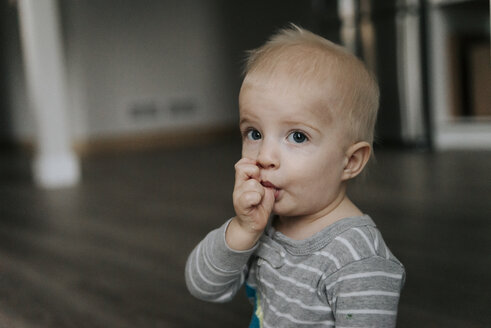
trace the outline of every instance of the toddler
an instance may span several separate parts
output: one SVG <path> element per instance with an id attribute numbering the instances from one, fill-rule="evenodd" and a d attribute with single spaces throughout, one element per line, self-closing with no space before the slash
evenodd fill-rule
<path id="1" fill-rule="evenodd" d="M 254 308 L 250 327 L 395 327 L 397 307 L 405 276 L 404 268 L 389 250 L 371 218 L 360 210 L 348 197 L 346 191 L 348 181 L 360 174 L 371 156 L 374 127 L 377 113 L 379 93 L 377 84 L 362 62 L 343 48 L 313 33 L 292 25 L 276 34 L 263 46 L 249 53 L 244 78 L 239 97 L 240 125 L 243 140 L 242 157 L 235 165 L 236 173 L 233 200 L 236 215 L 219 228 L 209 233 L 190 254 L 186 266 L 186 281 L 189 291 L 195 296 L 206 301 L 221 302 L 230 301 L 243 284 Z"/>

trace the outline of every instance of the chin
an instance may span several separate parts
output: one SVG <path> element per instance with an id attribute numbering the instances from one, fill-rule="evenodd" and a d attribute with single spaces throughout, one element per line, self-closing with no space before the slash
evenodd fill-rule
<path id="1" fill-rule="evenodd" d="M 294 213 L 291 209 L 280 208 L 282 207 L 276 205 L 273 207 L 272 214 L 279 216 L 286 217 L 292 216 L 296 216 L 298 214 Z"/>

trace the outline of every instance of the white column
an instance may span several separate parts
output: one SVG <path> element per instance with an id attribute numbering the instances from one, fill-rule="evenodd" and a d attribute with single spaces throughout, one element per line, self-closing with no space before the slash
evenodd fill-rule
<path id="1" fill-rule="evenodd" d="M 33 165 L 34 176 L 36 181 L 41 187 L 50 188 L 64 187 L 76 184 L 80 178 L 80 170 L 78 158 L 72 150 L 66 112 L 67 108 L 65 75 L 58 10 L 56 0 L 18 0 L 18 6 L 24 63 L 27 82 L 29 101 L 34 113 L 37 131 L 36 140 L 37 152 Z"/>
<path id="2" fill-rule="evenodd" d="M 356 0 L 338 0 L 338 15 L 341 21 L 340 36 L 342 44 L 353 53 L 356 54 L 358 49 L 357 48 L 357 21 L 358 5 Z"/>
<path id="3" fill-rule="evenodd" d="M 423 77 L 421 51 L 421 33 L 420 29 L 421 11 L 419 0 L 398 0 L 398 11 L 396 15 L 396 29 L 397 71 L 401 116 L 401 132 L 403 140 L 409 142 L 416 142 L 425 140 L 424 112 L 423 105 Z"/>

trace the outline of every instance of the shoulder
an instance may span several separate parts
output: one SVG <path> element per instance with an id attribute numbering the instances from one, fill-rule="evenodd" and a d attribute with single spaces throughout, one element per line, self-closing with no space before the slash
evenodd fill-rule
<path id="1" fill-rule="evenodd" d="M 326 230 L 327 233 L 323 236 L 325 241 L 322 248 L 317 251 L 332 255 L 330 256 L 336 259 L 335 263 L 337 267 L 327 270 L 331 273 L 351 263 L 372 257 L 381 257 L 394 262 L 400 263 L 395 256 L 391 253 L 384 240 L 380 232 L 371 218 L 367 214 L 363 216 L 343 219 L 337 222 Z"/>
<path id="2" fill-rule="evenodd" d="M 405 270 L 402 264 L 390 251 L 383 239 L 378 229 L 373 225 L 361 225 L 351 227 L 345 230 L 334 238 L 323 250 L 324 253 L 328 253 L 335 259 L 336 267 L 331 266 L 326 269 L 320 286 L 329 298 L 333 298 L 337 294 L 341 292 L 345 293 L 354 290 L 361 290 L 369 288 L 380 288 L 385 291 L 390 292 L 399 293 L 405 281 Z"/>
<path id="3" fill-rule="evenodd" d="M 361 225 L 353 226 L 347 229 L 335 236 L 330 244 L 326 247 L 339 258 L 342 267 L 355 262 L 373 257 L 379 257 L 401 264 L 398 260 L 391 252 L 385 242 L 380 232 L 374 224 L 367 224 L 365 225 Z"/>

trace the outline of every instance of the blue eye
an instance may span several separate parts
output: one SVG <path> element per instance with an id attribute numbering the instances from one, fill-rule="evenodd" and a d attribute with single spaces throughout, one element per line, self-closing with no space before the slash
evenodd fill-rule
<path id="1" fill-rule="evenodd" d="M 247 132 L 247 138 L 251 140 L 258 140 L 262 138 L 262 136 L 260 132 L 257 130 L 253 129 Z"/>
<path id="2" fill-rule="evenodd" d="M 298 143 L 303 143 L 308 140 L 307 136 L 304 133 L 296 131 L 297 132 L 293 132 L 288 136 L 288 140 L 291 142 Z"/>

